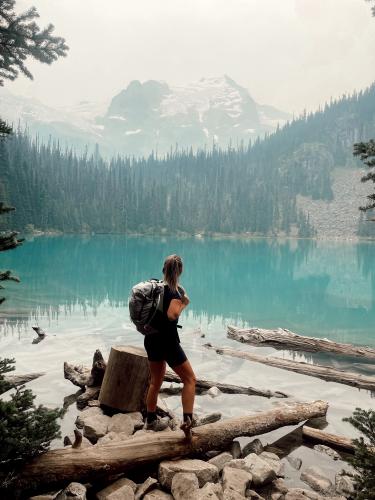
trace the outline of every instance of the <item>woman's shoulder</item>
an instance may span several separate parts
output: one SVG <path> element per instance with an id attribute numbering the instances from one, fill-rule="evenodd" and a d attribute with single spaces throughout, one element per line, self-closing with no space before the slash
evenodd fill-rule
<path id="1" fill-rule="evenodd" d="M 181 297 L 185 294 L 185 290 L 184 289 L 182 286 L 178 286 L 178 291 L 173 290 L 166 284 L 165 283 L 164 294 L 172 299 L 181 299 Z"/>

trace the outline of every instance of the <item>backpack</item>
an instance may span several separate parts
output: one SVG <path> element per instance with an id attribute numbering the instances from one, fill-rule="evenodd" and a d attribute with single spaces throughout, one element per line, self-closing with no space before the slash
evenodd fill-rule
<path id="1" fill-rule="evenodd" d="M 162 280 L 150 279 L 136 284 L 132 289 L 129 301 L 129 309 L 131 321 L 135 324 L 137 330 L 144 335 L 147 335 L 157 333 L 158 331 L 150 325 L 150 324 L 158 310 L 163 314 L 164 283 Z"/>

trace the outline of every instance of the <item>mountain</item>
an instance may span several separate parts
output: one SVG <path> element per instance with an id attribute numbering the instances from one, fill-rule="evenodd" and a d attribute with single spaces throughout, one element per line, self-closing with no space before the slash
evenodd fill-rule
<path id="1" fill-rule="evenodd" d="M 62 144 L 75 147 L 79 151 L 83 151 L 87 146 L 91 151 L 97 143 L 103 156 L 119 154 L 141 156 L 147 156 L 153 151 L 162 155 L 174 148 L 195 150 L 217 144 L 224 148 L 231 144 L 235 146 L 255 139 L 275 130 L 278 125 L 283 125 L 291 116 L 270 106 L 257 104 L 246 89 L 240 86 L 227 76 L 216 78 L 205 78 L 185 86 L 170 87 L 167 83 L 151 80 L 142 83 L 136 80 L 131 82 L 128 87 L 112 98 L 109 104 L 97 104 L 84 101 L 75 106 L 62 109 L 54 109 L 35 100 L 14 95 L 4 89 L 0 90 L 0 108 L 2 117 L 15 124 L 27 125 L 31 134 L 38 134 L 42 139 L 57 138 Z"/>

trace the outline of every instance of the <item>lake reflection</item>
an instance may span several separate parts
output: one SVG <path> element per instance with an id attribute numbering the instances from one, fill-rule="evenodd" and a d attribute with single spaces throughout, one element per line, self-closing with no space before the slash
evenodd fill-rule
<path id="1" fill-rule="evenodd" d="M 100 306 L 105 303 L 111 308 L 123 308 L 123 315 L 127 318 L 127 301 L 131 285 L 148 277 L 159 277 L 163 258 L 170 253 L 180 253 L 184 259 L 185 269 L 182 281 L 191 298 L 189 323 L 205 324 L 213 319 L 263 327 L 285 327 L 302 334 L 324 337 L 346 342 L 374 344 L 372 329 L 375 322 L 374 293 L 375 289 L 374 256 L 375 245 L 367 243 L 353 244 L 342 242 L 318 242 L 307 240 L 234 240 L 155 238 L 143 238 L 99 235 L 91 237 L 69 236 L 36 238 L 17 250 L 1 255 L 1 268 L 10 268 L 23 279 L 21 284 L 8 284 L 4 292 L 8 299 L 1 308 L 9 323 L 28 321 L 33 318 L 48 316 L 52 319 L 78 310 L 83 314 L 96 314 Z"/>

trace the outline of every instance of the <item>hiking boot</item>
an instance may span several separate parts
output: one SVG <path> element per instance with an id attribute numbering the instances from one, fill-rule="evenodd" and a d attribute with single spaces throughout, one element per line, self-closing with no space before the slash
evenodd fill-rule
<path id="1" fill-rule="evenodd" d="M 168 416 L 163 418 L 158 418 L 149 423 L 146 419 L 146 421 L 144 426 L 144 430 L 151 430 L 156 432 L 166 430 L 169 426 L 169 420 Z"/>

